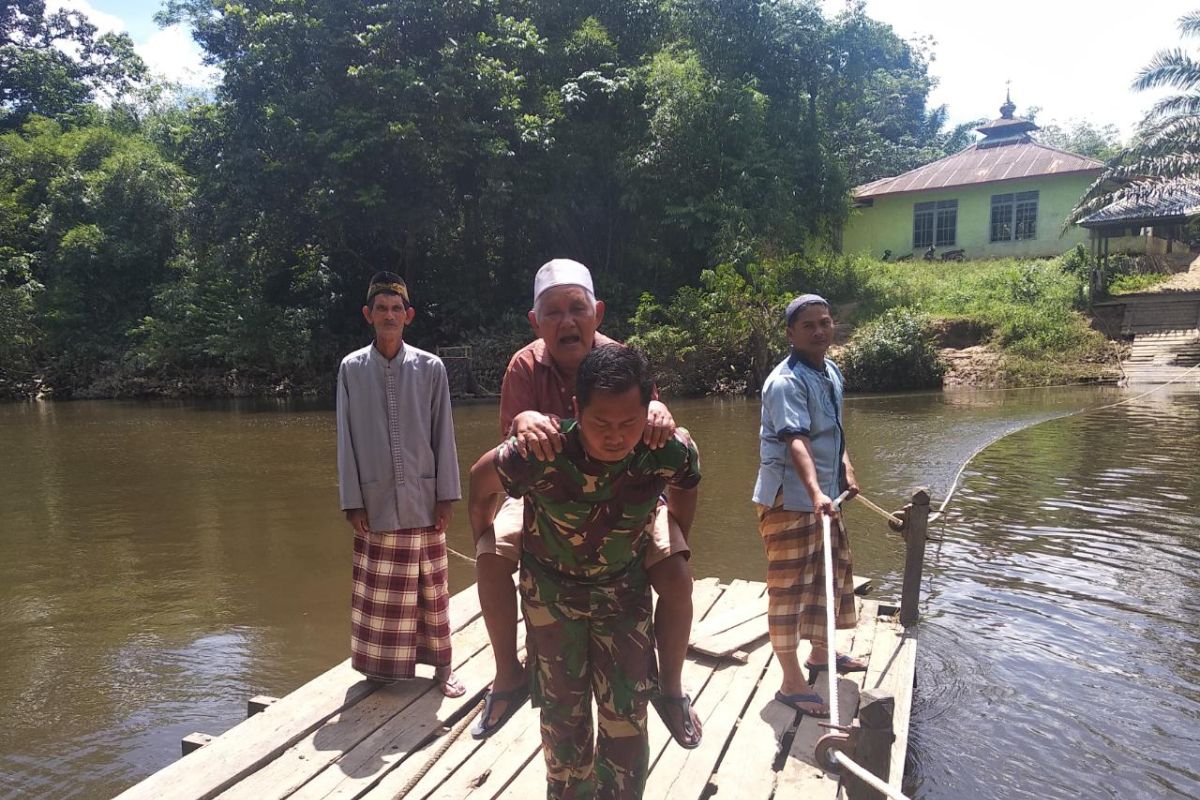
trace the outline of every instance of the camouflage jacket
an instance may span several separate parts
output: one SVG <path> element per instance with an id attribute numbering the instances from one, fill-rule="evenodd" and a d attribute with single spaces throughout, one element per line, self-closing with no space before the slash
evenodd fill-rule
<path id="1" fill-rule="evenodd" d="M 601 462 L 586 454 L 576 419 L 562 421 L 563 449 L 552 461 L 539 462 L 532 453 L 522 457 L 513 438 L 499 446 L 495 465 L 507 494 L 525 498 L 525 535 L 522 545 L 523 552 L 553 570 L 583 579 L 600 578 L 621 573 L 634 561 L 643 557 L 649 540 L 648 527 L 659 498 L 668 484 L 685 489 L 696 487 L 701 478 L 698 452 L 690 440 L 678 434 L 663 447 L 653 451 L 641 442 L 619 462 Z"/>

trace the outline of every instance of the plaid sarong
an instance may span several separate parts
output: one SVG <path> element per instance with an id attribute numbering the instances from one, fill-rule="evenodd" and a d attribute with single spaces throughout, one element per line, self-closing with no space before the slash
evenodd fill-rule
<path id="1" fill-rule="evenodd" d="M 448 612 L 447 555 L 444 535 L 431 528 L 415 528 L 355 535 L 353 565 L 352 628 L 352 667 L 368 677 L 389 681 L 412 678 L 417 663 L 444 666 L 451 664 L 451 641 Z"/>
<path id="2" fill-rule="evenodd" d="M 767 554 L 768 626 L 771 643 L 775 652 L 795 652 L 800 640 L 808 640 L 815 646 L 824 646 L 826 637 L 825 581 L 822 546 L 822 531 L 819 518 L 815 513 L 784 510 L 781 498 L 777 497 L 775 506 L 771 508 L 756 503 L 760 531 Z M 834 594 L 837 609 L 835 624 L 837 629 L 851 629 L 856 625 L 851 554 L 847 533 L 840 513 L 834 519 L 831 528 L 831 545 L 833 550 Z"/>

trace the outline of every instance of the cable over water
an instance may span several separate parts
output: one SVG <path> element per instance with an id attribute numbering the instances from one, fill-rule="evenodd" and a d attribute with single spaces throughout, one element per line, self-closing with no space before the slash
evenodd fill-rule
<path id="1" fill-rule="evenodd" d="M 929 518 L 930 523 L 940 519 L 957 492 L 964 472 L 972 461 L 988 448 L 1007 437 L 1030 429 L 1048 422 L 1071 418 L 1117 407 L 1135 402 L 1158 392 L 1173 384 L 1185 379 L 1200 369 L 1200 365 L 1196 365 L 1172 379 L 1133 397 L 1106 404 L 1048 417 L 1005 432 L 982 444 L 963 461 L 956 472 L 945 497 Z M 904 523 L 900 518 L 889 512 L 860 493 L 856 496 L 867 508 L 890 522 L 898 525 Z"/>

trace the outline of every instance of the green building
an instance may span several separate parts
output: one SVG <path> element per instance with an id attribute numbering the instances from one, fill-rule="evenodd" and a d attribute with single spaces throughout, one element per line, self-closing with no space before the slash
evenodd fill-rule
<path id="1" fill-rule="evenodd" d="M 959 152 L 895 177 L 880 179 L 853 189 L 853 208 L 842 232 L 842 252 L 899 258 L 911 253 L 918 259 L 932 246 L 937 254 L 960 249 L 967 259 L 1054 256 L 1088 240 L 1088 232 L 1074 225 L 1063 235 L 1062 224 L 1083 193 L 1105 167 L 1099 161 L 1038 143 L 1031 134 L 1039 128 L 1033 122 L 1012 116 L 1016 106 L 1008 98 L 1001 109 L 1001 117 L 977 128 L 984 138 Z"/>

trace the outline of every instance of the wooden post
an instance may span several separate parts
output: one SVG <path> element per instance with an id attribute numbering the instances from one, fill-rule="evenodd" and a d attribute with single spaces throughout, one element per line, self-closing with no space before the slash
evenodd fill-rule
<path id="1" fill-rule="evenodd" d="M 906 628 L 916 623 L 919 616 L 918 608 L 930 507 L 930 496 L 924 487 L 915 489 L 907 516 L 906 545 L 906 556 L 902 592 L 900 622 Z"/>
<path id="2" fill-rule="evenodd" d="M 853 757 L 855 762 L 885 782 L 889 780 L 891 751 L 895 736 L 893 724 L 895 708 L 895 699 L 889 691 L 877 689 L 863 691 L 860 697 L 859 717 L 855 723 L 857 740 Z M 844 771 L 843 778 L 847 800 L 886 800 L 885 796 L 848 771 Z"/>
<path id="3" fill-rule="evenodd" d="M 181 739 L 181 756 L 185 756 L 205 746 L 215 738 L 211 735 L 199 732 L 195 732 L 186 736 Z"/>
<path id="4" fill-rule="evenodd" d="M 247 703 L 247 718 L 251 717 L 265 710 L 280 699 L 275 697 L 266 695 L 258 695 L 249 699 Z"/>

